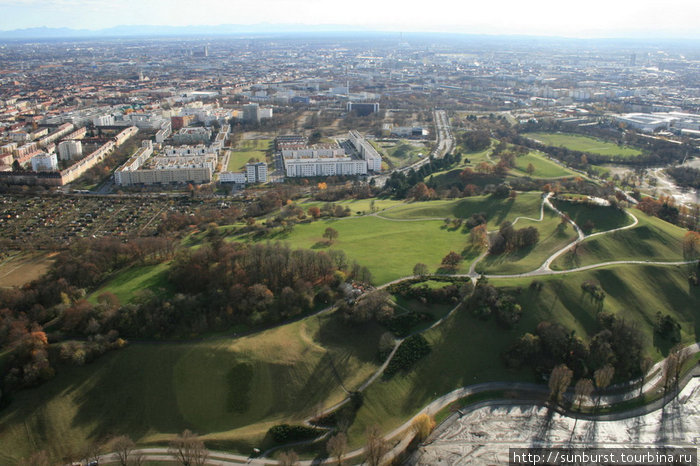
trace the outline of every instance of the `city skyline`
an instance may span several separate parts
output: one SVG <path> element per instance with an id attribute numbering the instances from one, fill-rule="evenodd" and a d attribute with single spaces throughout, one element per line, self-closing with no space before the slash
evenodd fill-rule
<path id="1" fill-rule="evenodd" d="M 578 38 L 700 38 L 700 32 L 693 20 L 700 16 L 700 4 L 691 0 L 672 0 L 662 4 L 650 0 L 606 2 L 602 0 L 593 0 L 577 8 L 563 8 L 554 0 L 540 0 L 528 3 L 509 0 L 475 4 L 445 0 L 437 0 L 429 5 L 410 5 L 393 1 L 376 4 L 367 0 L 356 0 L 350 9 L 345 2 L 263 0 L 243 3 L 208 0 L 199 4 L 197 8 L 180 0 L 172 1 L 156 0 L 145 3 L 128 0 L 117 4 L 103 0 L 0 0 L 0 30 L 5 31 L 38 28 L 65 28 L 96 31 L 123 26 L 165 26 L 184 27 L 237 25 L 249 32 L 284 32 L 308 27 L 314 30 L 355 30 L 409 32 L 434 32 L 476 34 L 555 36 Z"/>

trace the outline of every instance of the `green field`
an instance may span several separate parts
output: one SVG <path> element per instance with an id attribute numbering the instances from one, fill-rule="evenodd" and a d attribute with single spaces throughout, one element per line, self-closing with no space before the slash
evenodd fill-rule
<path id="1" fill-rule="evenodd" d="M 637 209 L 630 210 L 639 220 L 639 224 L 633 228 L 591 238 L 583 241 L 578 248 L 576 254 L 566 253 L 553 262 L 552 268 L 561 270 L 609 261 L 632 260 L 667 261 L 683 261 L 682 239 L 686 231 L 657 218 L 648 216 Z"/>
<path id="2" fill-rule="evenodd" d="M 271 147 L 272 140 L 268 139 L 250 139 L 246 140 L 242 140 L 236 149 L 231 152 L 227 169 L 229 171 L 241 171 L 251 159 L 257 160 L 263 162 L 267 161 L 266 153 Z"/>
<path id="3" fill-rule="evenodd" d="M 553 205 L 566 214 L 580 227 L 584 229 L 584 233 L 588 234 L 620 228 L 633 223 L 633 219 L 627 215 L 624 211 L 608 206 L 602 206 L 593 204 L 563 201 L 552 199 L 551 201 Z M 583 226 L 587 224 L 593 228 L 587 229 Z"/>
<path id="4" fill-rule="evenodd" d="M 158 293 L 160 289 L 164 293 L 170 293 L 173 291 L 167 281 L 168 263 L 162 263 L 157 265 L 134 267 L 123 270 L 108 279 L 106 283 L 100 287 L 88 296 L 89 301 L 96 303 L 99 296 L 103 293 L 110 292 L 116 295 L 121 304 L 125 304 L 135 297 L 137 291 L 148 289 Z"/>
<path id="5" fill-rule="evenodd" d="M 382 156 L 384 160 L 387 164 L 387 168 L 401 168 L 412 164 L 424 157 L 428 157 L 431 150 L 430 146 L 423 143 L 419 143 L 415 144 L 406 140 L 399 140 L 398 142 L 390 141 L 369 141 Z"/>
<path id="6" fill-rule="evenodd" d="M 519 215 L 534 218 L 539 218 L 542 199 L 541 193 L 536 192 L 520 193 L 514 201 L 495 198 L 491 196 L 476 196 L 453 200 L 442 200 L 408 203 L 404 205 L 395 207 L 380 214 L 384 217 L 396 219 L 444 218 L 448 217 L 459 218 L 467 218 L 476 213 L 482 212 L 487 213 L 488 229 L 496 229 L 505 220 L 514 221 Z"/>
<path id="7" fill-rule="evenodd" d="M 370 213 L 371 202 L 374 201 L 374 206 L 377 212 L 406 203 L 402 200 L 372 198 L 370 199 L 347 199 L 334 202 L 334 204 L 340 205 L 344 207 L 346 206 L 351 209 L 351 215 L 364 215 Z M 321 207 L 328 202 L 306 199 L 300 202 L 297 202 L 297 205 L 307 211 L 311 206 Z"/>
<path id="8" fill-rule="evenodd" d="M 641 155 L 642 153 L 639 149 L 627 146 L 622 146 L 590 137 L 575 134 L 557 133 L 527 133 L 525 136 L 538 141 L 546 145 L 558 147 L 564 147 L 568 149 L 577 151 L 605 156 L 634 157 Z"/>
<path id="9" fill-rule="evenodd" d="M 515 158 L 515 172 L 521 175 L 529 176 L 526 171 L 529 164 L 532 164 L 535 170 L 532 175 L 533 178 L 557 178 L 575 176 L 580 176 L 580 175 L 546 158 L 540 153 L 536 151 L 532 151 L 527 154 Z"/>
<path id="10" fill-rule="evenodd" d="M 468 245 L 468 236 L 460 231 L 447 230 L 441 220 L 410 222 L 393 221 L 371 216 L 340 219 L 322 220 L 306 224 L 297 224 L 289 234 L 277 236 L 273 239 L 289 243 L 292 248 L 331 249 L 344 250 L 349 259 L 369 268 L 373 275 L 373 284 L 381 284 L 405 276 L 412 275 L 413 266 L 419 262 L 425 263 L 433 273 L 439 268 L 442 258 L 452 251 L 462 253 Z M 322 235 L 329 226 L 339 231 L 339 236 L 330 247 L 326 246 Z M 460 271 L 468 270 L 469 259 L 476 257 L 477 253 L 468 250 Z"/>
<path id="11" fill-rule="evenodd" d="M 553 211 L 546 209 L 543 222 L 538 222 L 527 220 L 520 220 L 513 226 L 517 229 L 533 226 L 539 230 L 540 235 L 539 242 L 532 247 L 525 248 L 509 253 L 497 255 L 487 255 L 476 267 L 476 272 L 491 274 L 497 273 L 504 274 L 522 273 L 537 269 L 544 261 L 558 250 L 574 240 L 577 236 L 574 230 L 570 225 L 565 229 L 560 228 L 560 217 Z"/>
<path id="12" fill-rule="evenodd" d="M 173 434 L 188 428 L 204 436 L 209 445 L 249 453 L 253 447 L 269 446 L 262 440 L 269 427 L 280 422 L 295 423 L 313 415 L 318 409 L 331 406 L 346 397 L 341 384 L 349 390 L 355 389 L 377 369 L 376 354 L 381 328 L 371 325 L 356 327 L 345 325 L 331 316 L 310 318 L 250 336 L 234 339 L 227 338 L 189 343 L 139 343 L 103 356 L 96 363 L 83 367 L 61 367 L 56 377 L 38 388 L 19 392 L 11 404 L 0 413 L 0 464 L 10 464 L 36 450 L 45 449 L 58 458 L 75 454 L 89 441 L 103 441 L 111 436 L 126 433 L 142 444 L 166 441 Z"/>
<path id="13" fill-rule="evenodd" d="M 543 320 L 555 321 L 575 330 L 577 336 L 585 337 L 596 330 L 597 306 L 582 294 L 580 286 L 584 280 L 594 280 L 600 283 L 607 295 L 603 308 L 638 323 L 646 338 L 646 352 L 656 360 L 666 354 L 654 345 L 653 324 L 657 310 L 672 313 L 681 324 L 683 342 L 687 344 L 699 340 L 700 327 L 697 321 L 697 311 L 700 288 L 688 286 L 686 269 L 680 267 L 618 266 L 562 276 L 538 277 L 545 285 L 540 293 L 528 290 L 531 278 L 489 280 L 496 286 L 522 287 L 524 291 L 517 298 L 523 308 L 523 319 L 514 329 L 505 330 L 493 321 L 483 322 L 464 311 L 458 311 L 441 325 L 424 333 L 433 347 L 431 353 L 417 364 L 409 374 L 395 376 L 389 380 L 380 379 L 365 391 L 364 403 L 349 431 L 351 443 L 360 447 L 367 426 L 378 423 L 386 433 L 399 426 L 435 398 L 463 386 L 486 381 L 535 381 L 531 370 L 509 370 L 502 363 L 499 354 L 523 333 L 534 331 L 537 323 Z"/>

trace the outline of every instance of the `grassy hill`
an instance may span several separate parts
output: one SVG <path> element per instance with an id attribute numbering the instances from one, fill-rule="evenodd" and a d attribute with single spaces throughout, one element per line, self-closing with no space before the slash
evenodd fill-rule
<path id="1" fill-rule="evenodd" d="M 590 137 L 575 134 L 559 133 L 528 133 L 523 135 L 538 141 L 546 145 L 558 147 L 561 146 L 571 150 L 606 156 L 612 156 L 635 157 L 643 154 L 639 149 L 627 146 L 618 146 L 617 144 Z"/>
<path id="2" fill-rule="evenodd" d="M 569 252 L 558 258 L 552 265 L 553 269 L 563 270 L 607 261 L 630 260 L 673 261 L 680 261 L 685 260 L 682 249 L 682 240 L 685 230 L 657 218 L 649 216 L 634 208 L 631 212 L 639 219 L 638 225 L 633 228 L 591 238 L 583 241 L 578 248 L 575 255 Z"/>
<path id="3" fill-rule="evenodd" d="M 544 178 L 548 179 L 575 176 L 580 176 L 579 174 L 556 163 L 546 158 L 540 153 L 536 151 L 531 151 L 525 155 L 516 157 L 515 160 L 515 174 L 528 176 L 526 169 L 530 163 L 534 167 L 533 178 Z"/>
<path id="4" fill-rule="evenodd" d="M 552 199 L 552 204 L 560 210 L 568 215 L 579 227 L 584 228 L 584 232 L 587 234 L 611 230 L 629 225 L 633 223 L 633 219 L 623 211 L 610 206 L 605 206 L 593 204 L 588 204 Z M 591 228 L 586 230 L 583 226 L 588 224 Z"/>
<path id="5" fill-rule="evenodd" d="M 433 347 L 432 352 L 417 364 L 410 373 L 397 375 L 389 380 L 379 380 L 365 391 L 364 403 L 349 431 L 351 443 L 355 446 L 361 445 L 366 427 L 377 422 L 387 432 L 397 427 L 438 396 L 465 385 L 489 381 L 534 381 L 531 370 L 508 370 L 501 361 L 499 354 L 523 333 L 534 331 L 537 323 L 543 320 L 558 322 L 576 331 L 576 335 L 586 337 L 596 330 L 597 305 L 582 292 L 580 286 L 584 280 L 593 280 L 601 284 L 607 295 L 603 308 L 637 324 L 646 337 L 646 352 L 655 359 L 662 359 L 669 346 L 656 341 L 653 335 L 654 314 L 659 310 L 670 313 L 682 324 L 682 340 L 685 344 L 700 340 L 700 327 L 697 310 L 700 304 L 700 288 L 688 286 L 687 271 L 682 267 L 617 266 L 579 273 L 537 278 L 545 284 L 539 293 L 529 289 L 532 278 L 490 280 L 495 286 L 522 287 L 523 291 L 517 298 L 523 309 L 523 318 L 513 329 L 505 330 L 492 321 L 480 321 L 464 311 L 456 312 L 442 325 L 426 332 L 425 336 Z"/>
<path id="6" fill-rule="evenodd" d="M 451 251 L 462 252 L 467 245 L 468 236 L 460 230 L 448 230 L 442 220 L 432 220 L 409 222 L 394 221 L 372 216 L 354 218 L 322 220 L 306 224 L 297 224 L 290 233 L 275 236 L 274 240 L 288 242 L 292 248 L 331 249 L 344 250 L 349 259 L 369 268 L 373 275 L 375 284 L 381 284 L 403 276 L 411 275 L 414 265 L 419 262 L 426 263 L 432 272 L 437 270 L 443 257 Z M 326 246 L 323 234 L 327 227 L 333 228 L 339 232 L 339 236 L 330 246 Z M 462 269 L 469 268 L 466 260 Z"/>
<path id="7" fill-rule="evenodd" d="M 38 449 L 45 449 L 58 458 L 76 453 L 90 441 L 102 441 L 111 436 L 126 433 L 142 444 L 159 442 L 187 428 L 205 436 L 209 444 L 248 453 L 256 446 L 265 447 L 264 435 L 272 425 L 284 422 L 294 423 L 312 415 L 319 409 L 341 401 L 347 395 L 341 386 L 354 390 L 377 369 L 376 354 L 381 329 L 377 326 L 349 327 L 328 316 L 318 318 L 314 317 L 239 339 L 224 338 L 188 343 L 135 343 L 124 349 L 106 355 L 86 367 L 62 367 L 57 376 L 42 386 L 16 394 L 12 403 L 0 413 L 0 464 L 10 464 Z"/>
<path id="8" fill-rule="evenodd" d="M 451 217 L 456 218 L 467 218 L 476 213 L 483 212 L 487 213 L 488 229 L 495 229 L 505 220 L 514 221 L 519 215 L 534 218 L 539 218 L 542 199 L 541 193 L 536 192 L 520 193 L 514 201 L 495 198 L 491 196 L 476 196 L 453 200 L 443 200 L 409 203 L 395 207 L 382 213 L 383 217 L 394 219 L 411 219 Z"/>
<path id="9" fill-rule="evenodd" d="M 553 211 L 546 209 L 543 222 L 537 222 L 523 219 L 517 222 L 514 227 L 518 229 L 532 226 L 538 229 L 540 234 L 539 242 L 534 246 L 520 249 L 511 253 L 496 255 L 487 255 L 476 267 L 476 272 L 491 274 L 496 273 L 507 274 L 527 272 L 537 269 L 545 260 L 558 250 L 573 241 L 577 236 L 573 228 L 569 225 L 565 230 L 560 227 L 560 217 Z"/>

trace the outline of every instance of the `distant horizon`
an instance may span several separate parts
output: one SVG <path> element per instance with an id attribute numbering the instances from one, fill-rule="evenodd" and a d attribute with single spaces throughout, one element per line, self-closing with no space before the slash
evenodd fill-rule
<path id="1" fill-rule="evenodd" d="M 303 35 L 358 33 L 365 35 L 383 35 L 429 36 L 453 36 L 495 38 L 507 38 L 580 41 L 683 42 L 700 42 L 700 36 L 646 35 L 604 35 L 587 37 L 532 33 L 480 32 L 460 31 L 396 30 L 391 29 L 367 28 L 359 25 L 278 23 L 236 24 L 223 23 L 208 25 L 186 25 L 180 26 L 149 24 L 123 24 L 97 29 L 43 26 L 9 29 L 0 29 L 0 39 L 68 39 L 148 37 L 176 37 L 180 36 L 199 37 L 224 37 L 236 35 L 266 35 L 277 36 L 286 34 Z"/>
<path id="2" fill-rule="evenodd" d="M 529 2 L 514 0 L 497 0 L 472 4 L 457 0 L 434 0 L 429 3 L 415 4 L 411 2 L 355 0 L 351 3 L 334 0 L 258 0 L 254 2 L 235 0 L 201 0 L 197 5 L 181 0 L 124 0 L 118 3 L 105 0 L 0 0 L 0 31 L 5 34 L 44 28 L 52 30 L 66 29 L 97 33 L 112 29 L 141 27 L 148 28 L 219 28 L 233 26 L 262 33 L 282 32 L 279 28 L 314 29 L 331 28 L 336 31 L 473 34 L 477 35 L 555 37 L 578 39 L 700 39 L 700 29 L 695 22 L 700 15 L 700 3 L 695 0 L 667 0 L 662 4 L 656 0 L 589 0 L 584 4 L 562 7 L 558 0 L 536 0 Z"/>

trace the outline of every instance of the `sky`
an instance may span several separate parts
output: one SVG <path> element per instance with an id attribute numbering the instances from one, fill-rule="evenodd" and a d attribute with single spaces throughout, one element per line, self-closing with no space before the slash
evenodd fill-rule
<path id="1" fill-rule="evenodd" d="M 66 27 L 76 29 L 100 29 L 123 25 L 163 25 L 174 26 L 240 24 L 249 25 L 266 24 L 273 33 L 275 24 L 342 25 L 352 29 L 410 32 L 449 32 L 473 34 L 513 34 L 594 38 L 603 37 L 635 37 L 700 38 L 700 0 L 469 0 L 296 0 L 25 0 L 0 0 L 0 31 L 38 27 Z"/>

